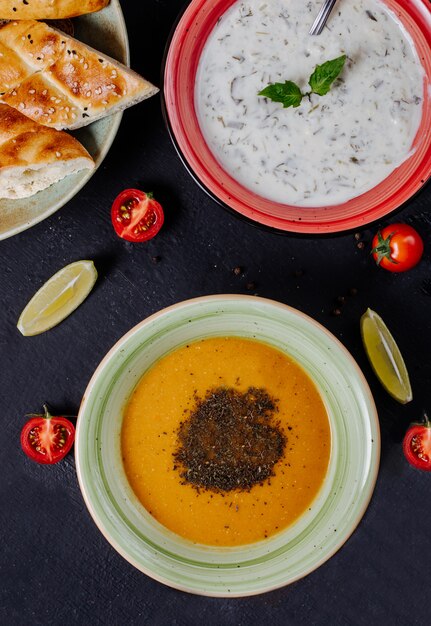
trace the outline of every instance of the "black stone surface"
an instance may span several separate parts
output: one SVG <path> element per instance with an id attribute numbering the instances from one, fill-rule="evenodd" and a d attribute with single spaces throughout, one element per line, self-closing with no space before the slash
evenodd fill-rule
<path id="1" fill-rule="evenodd" d="M 431 286 L 430 263 L 431 247 L 430 186 L 399 211 L 382 222 L 405 221 L 417 227 L 425 240 L 426 251 L 420 266 L 406 274 L 392 275 L 376 268 L 369 257 L 369 244 L 377 224 L 360 232 L 366 248 L 358 249 L 353 233 L 322 238 L 275 235 L 246 224 L 220 208 L 199 189 L 180 164 L 163 123 L 157 96 L 126 112 L 117 138 L 102 167 L 83 190 L 59 212 L 37 226 L 0 244 L 0 394 L 1 398 L 0 459 L 0 623 L 5 624 L 215 625 L 282 624 L 303 625 L 388 624 L 410 625 L 430 623 L 431 475 L 413 470 L 404 460 L 400 442 L 409 422 L 420 418 L 423 407 L 431 411 Z M 361 366 L 375 396 L 382 430 L 382 461 L 374 497 L 358 529 L 339 552 L 316 572 L 288 587 L 260 596 L 236 600 L 196 597 L 165 587 L 135 570 L 115 552 L 97 530 L 86 509 L 78 487 L 73 455 L 54 467 L 37 466 L 20 451 L 19 436 L 25 413 L 39 410 L 46 399 L 58 411 L 75 414 L 90 376 L 105 353 L 127 330 L 153 312 L 178 301 L 205 294 L 246 293 L 249 282 L 255 283 L 254 293 L 290 304 L 320 321 L 341 340 Z M 53 330 L 34 338 L 23 338 L 15 328 L 19 314 L 36 289 L 60 267 L 81 258 L 93 258 L 101 275 L 92 295 L 71 317 Z M 411 374 L 415 400 L 405 407 L 398 404 L 379 387 L 364 354 L 359 333 L 359 318 L 368 306 L 381 313 L 398 341 Z M 133 67 L 158 84 L 164 44 L 183 0 L 147 0 L 143 2 L 122 2 L 130 36 Z M 149 244 L 133 246 L 115 237 L 110 222 L 110 206 L 117 193 L 127 186 L 153 190 L 166 209 L 166 226 Z M 348 294 L 353 286 L 359 292 L 346 300 L 339 316 L 331 315 L 337 296 Z M 234 276 L 232 269 L 239 265 L 245 268 L 244 276 Z"/>

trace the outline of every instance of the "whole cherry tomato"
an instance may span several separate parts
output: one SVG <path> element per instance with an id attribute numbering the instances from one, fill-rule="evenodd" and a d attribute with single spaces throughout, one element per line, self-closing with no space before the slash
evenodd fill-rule
<path id="1" fill-rule="evenodd" d="M 412 466 L 420 470 L 431 471 L 431 422 L 425 414 L 423 423 L 415 423 L 411 425 L 406 434 L 403 441 L 403 450 L 406 458 Z"/>
<path id="2" fill-rule="evenodd" d="M 111 214 L 112 223 L 116 233 L 120 237 L 131 242 L 143 242 L 151 239 L 158 233 L 162 226 L 164 221 L 164 215 L 162 207 L 154 198 L 152 193 L 145 193 L 139 190 L 133 189 L 127 189 L 119 194 L 112 205 Z"/>
<path id="3" fill-rule="evenodd" d="M 419 262 L 422 256 L 424 247 L 422 238 L 415 229 L 406 224 L 397 223 L 388 225 L 376 234 L 372 242 L 372 255 L 378 265 L 387 270 L 394 273 L 403 272 L 412 268 Z"/>
<path id="4" fill-rule="evenodd" d="M 33 415 L 29 421 L 25 424 L 22 430 L 20 439 L 22 448 L 26 455 L 34 461 L 43 464 L 55 464 L 66 456 L 73 444 L 75 436 L 75 429 L 73 425 L 67 418 L 60 416 L 51 416 L 46 405 L 44 405 L 45 415 Z"/>

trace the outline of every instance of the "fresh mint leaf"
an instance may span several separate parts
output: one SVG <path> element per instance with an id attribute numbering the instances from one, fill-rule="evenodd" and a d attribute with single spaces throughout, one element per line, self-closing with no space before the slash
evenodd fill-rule
<path id="1" fill-rule="evenodd" d="M 276 83 L 270 84 L 258 93 L 259 96 L 265 97 L 273 101 L 282 103 L 284 108 L 291 107 L 298 107 L 301 103 L 303 96 L 309 96 L 313 93 L 322 96 L 328 93 L 334 80 L 339 76 L 344 66 L 347 56 L 343 55 L 339 57 L 328 61 L 321 65 L 317 65 L 309 80 L 311 91 L 303 94 L 297 84 L 291 81 L 286 81 L 283 83 Z"/>
<path id="2" fill-rule="evenodd" d="M 291 107 L 297 107 L 300 105 L 303 96 L 298 85 L 291 81 L 286 81 L 283 83 L 276 83 L 270 84 L 258 93 L 259 96 L 263 96 L 275 102 L 281 102 L 284 108 Z"/>
<path id="3" fill-rule="evenodd" d="M 322 96 L 328 93 L 333 82 L 340 74 L 344 66 L 346 59 L 346 54 L 339 57 L 328 61 L 321 65 L 317 65 L 309 80 L 309 84 L 312 90 L 312 93 Z"/>

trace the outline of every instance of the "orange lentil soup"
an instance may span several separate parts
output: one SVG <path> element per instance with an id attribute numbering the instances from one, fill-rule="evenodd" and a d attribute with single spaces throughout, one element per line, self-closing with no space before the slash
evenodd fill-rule
<path id="1" fill-rule="evenodd" d="M 127 477 L 137 497 L 154 518 L 170 530 L 191 541 L 207 545 L 232 546 L 255 542 L 275 534 L 286 528 L 307 510 L 320 489 L 327 470 L 330 452 L 330 428 L 326 410 L 314 383 L 298 364 L 283 353 L 261 342 L 234 337 L 204 339 L 180 348 L 159 360 L 140 380 L 126 409 L 122 429 L 122 456 Z M 284 436 L 285 444 L 281 458 L 274 464 L 272 477 L 247 489 L 232 489 L 224 492 L 195 487 L 183 479 L 173 456 L 178 449 L 178 434 L 180 425 L 193 410 L 198 398 L 202 398 L 213 388 L 229 388 L 244 393 L 251 387 L 263 389 L 277 401 L 278 410 L 273 418 Z"/>

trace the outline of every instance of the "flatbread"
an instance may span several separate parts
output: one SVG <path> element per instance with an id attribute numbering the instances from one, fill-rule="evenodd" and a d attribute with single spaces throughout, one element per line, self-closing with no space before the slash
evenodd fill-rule
<path id="1" fill-rule="evenodd" d="M 0 198 L 21 198 L 30 196 L 69 175 L 84 169 L 93 169 L 95 165 L 93 160 L 87 151 L 78 140 L 65 132 L 42 126 L 31 120 L 16 110 L 4 104 L 0 104 Z"/>
<path id="2" fill-rule="evenodd" d="M 0 101 L 4 102 L 40 123 L 58 129 L 74 129 L 131 106 L 157 93 L 157 88 L 124 65 L 42 22 L 28 21 L 12 21 L 0 28 Z"/>
<path id="3" fill-rule="evenodd" d="M 14 20 L 23 20 L 34 19 L 38 20 L 47 19 L 63 19 L 94 12 L 101 10 L 109 4 L 109 0 L 0 0 L 0 19 Z"/>

